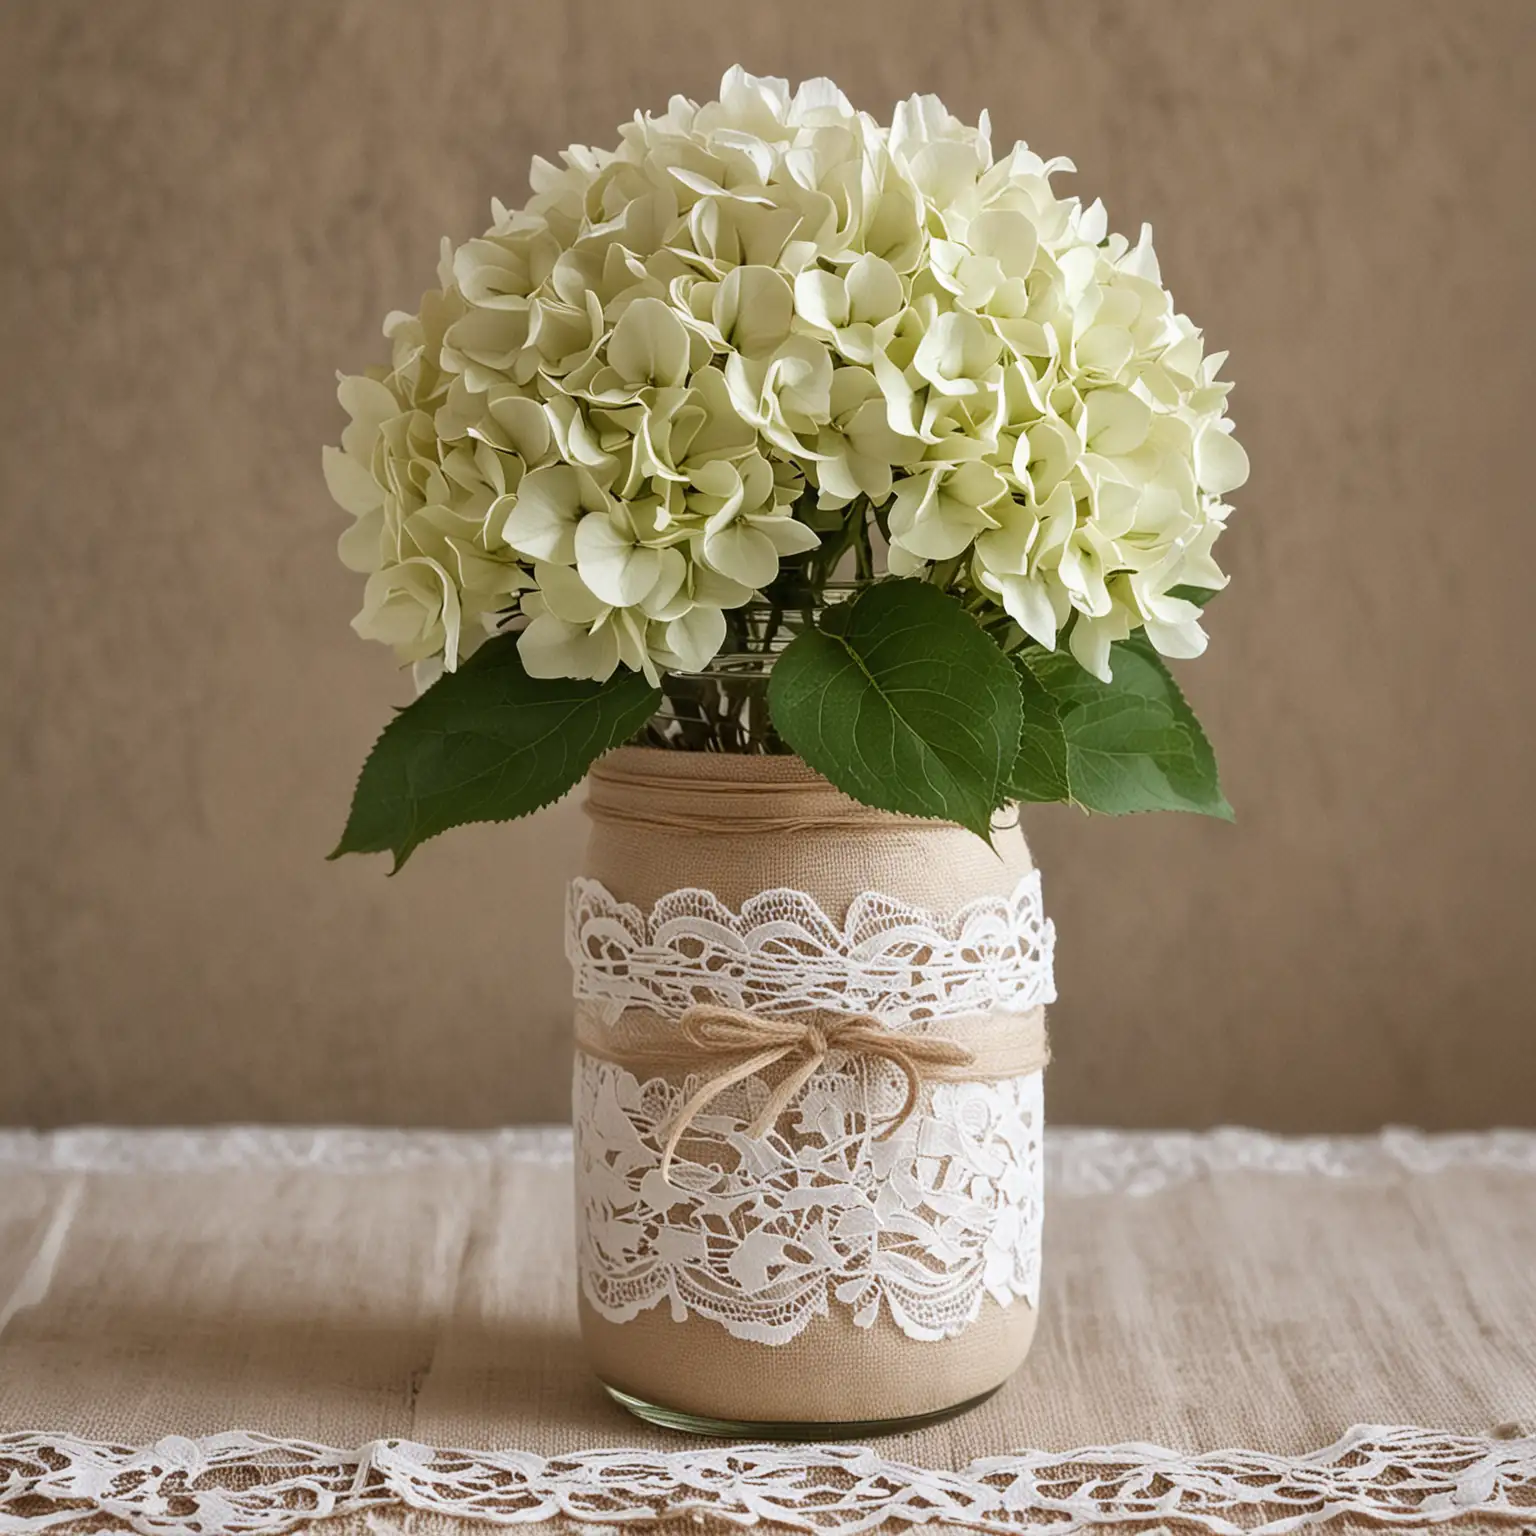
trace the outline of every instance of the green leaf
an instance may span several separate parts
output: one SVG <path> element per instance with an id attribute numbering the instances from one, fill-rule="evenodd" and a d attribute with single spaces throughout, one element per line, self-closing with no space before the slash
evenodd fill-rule
<path id="1" fill-rule="evenodd" d="M 1065 651 L 1026 650 L 1021 657 L 1031 673 L 1054 699 L 1065 738 L 1067 775 L 1071 799 L 1089 810 L 1112 814 L 1157 810 L 1183 810 L 1232 820 L 1232 812 L 1220 789 L 1213 750 L 1166 667 L 1142 634 L 1112 647 L 1113 681 L 1105 685 L 1085 670 Z"/>
<path id="2" fill-rule="evenodd" d="M 1018 750 L 1007 784 L 1008 798 L 1024 802 L 1046 803 L 1070 800 L 1066 739 L 1056 699 L 1037 679 L 1021 657 L 1015 656 L 1015 668 L 1021 692 L 1023 719 Z"/>
<path id="3" fill-rule="evenodd" d="M 1185 585 L 1170 588 L 1170 596 L 1194 603 L 1197 606 L 1203 608 L 1224 589 L 1215 589 Z"/>
<path id="4" fill-rule="evenodd" d="M 524 671 L 513 634 L 490 639 L 457 672 L 446 674 L 387 725 L 361 771 L 343 838 L 332 855 L 393 851 L 396 872 L 419 844 L 452 827 L 470 822 L 511 820 L 526 815 L 566 794 L 600 754 L 634 734 L 657 708 L 661 695 L 638 674 L 622 670 L 605 683 L 534 679 Z"/>
<path id="5" fill-rule="evenodd" d="M 955 821 L 989 839 L 991 814 L 1009 798 L 1009 778 L 1018 750 L 1022 717 L 1019 686 L 1009 661 L 952 597 L 920 581 L 898 580 L 881 583 L 824 615 L 821 628 L 802 631 L 777 660 L 770 683 L 770 709 L 778 733 L 804 760 L 847 794 L 867 805 L 914 816 Z"/>

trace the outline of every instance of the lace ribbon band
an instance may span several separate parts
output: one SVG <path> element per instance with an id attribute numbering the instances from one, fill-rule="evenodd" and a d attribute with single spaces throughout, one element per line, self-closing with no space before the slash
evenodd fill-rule
<path id="1" fill-rule="evenodd" d="M 1053 928 L 1043 911 L 1038 871 L 1030 871 L 1008 895 L 983 897 L 946 917 L 876 892 L 863 892 L 838 921 L 807 892 L 778 888 L 753 895 L 736 911 L 709 891 L 691 888 L 666 893 L 647 910 L 620 901 L 597 881 L 579 877 L 570 887 L 565 940 L 577 998 L 597 1004 L 614 1020 L 628 1007 L 648 1009 L 676 1021 L 693 1005 L 706 1003 L 759 1016 L 796 1017 L 821 1009 L 839 1015 L 874 1014 L 888 1029 L 906 1029 L 944 1019 L 999 1012 L 1021 1015 L 1053 1001 Z"/>
<path id="2" fill-rule="evenodd" d="M 575 1040 L 585 1054 L 623 1067 L 642 1077 L 698 1071 L 714 1061 L 721 1064 L 686 1100 L 669 1125 L 662 1151 L 661 1172 L 667 1182 L 678 1143 L 699 1114 L 731 1086 L 786 1062 L 794 1062 L 747 1130 L 754 1139 L 766 1135 L 832 1051 L 886 1059 L 905 1076 L 905 1101 L 876 1139 L 887 1139 L 907 1123 L 919 1104 L 925 1082 L 1000 1081 L 1041 1071 L 1050 1059 L 1042 1014 L 996 1014 L 945 1024 L 943 1032 L 901 1033 L 887 1029 L 873 1013 L 836 1015 L 822 1010 L 794 1018 L 767 1017 L 711 1005 L 694 1005 L 674 1023 L 652 1013 L 627 1017 L 618 1029 L 597 1027 L 588 1008 L 578 1008 Z M 950 1032 L 964 1027 L 964 1040 Z"/>

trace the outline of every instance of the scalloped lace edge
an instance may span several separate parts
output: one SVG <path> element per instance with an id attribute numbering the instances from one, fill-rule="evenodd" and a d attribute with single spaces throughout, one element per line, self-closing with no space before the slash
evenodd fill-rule
<path id="1" fill-rule="evenodd" d="M 725 1445 L 668 1453 L 630 1448 L 594 1449 L 551 1458 L 520 1451 L 442 1450 L 404 1440 L 378 1440 L 351 1451 L 238 1431 L 195 1440 L 171 1436 L 143 1449 L 85 1441 L 64 1435 L 0 1435 L 0 1530 L 25 1536 L 96 1515 L 110 1516 L 147 1536 L 268 1536 L 322 1519 L 392 1506 L 461 1519 L 521 1524 L 561 1517 L 596 1526 L 641 1525 L 705 1514 L 746 1526 L 766 1521 L 818 1533 L 859 1533 L 893 1519 L 1001 1534 L 1048 1528 L 1063 1535 L 1115 1521 L 1178 1521 L 1217 1536 L 1265 1536 L 1352 1514 L 1404 1530 L 1470 1515 L 1536 1517 L 1536 1439 L 1485 1439 L 1408 1427 L 1354 1426 L 1332 1446 L 1294 1458 L 1235 1449 L 1190 1456 L 1142 1443 L 977 1459 L 958 1471 L 914 1467 L 860 1446 Z"/>
<path id="2" fill-rule="evenodd" d="M 947 917 L 874 890 L 856 895 L 840 923 L 809 893 L 785 887 L 763 890 L 734 908 L 706 889 L 690 886 L 661 895 L 648 909 L 618 900 L 599 882 L 580 876 L 568 886 L 566 948 L 577 998 L 598 1002 L 616 1018 L 627 1006 L 644 1007 L 674 1019 L 699 1000 L 759 1013 L 780 1014 L 818 1010 L 876 1014 L 889 1028 L 908 1029 L 929 1021 L 991 1011 L 1024 1012 L 1054 1001 L 1054 924 L 1044 915 L 1040 871 L 1032 868 L 1007 895 L 980 896 Z"/>
<path id="3" fill-rule="evenodd" d="M 0 1167 L 46 1172 L 128 1173 L 143 1172 L 190 1173 L 237 1169 L 311 1169 L 324 1173 L 373 1174 L 439 1166 L 466 1167 L 514 1163 L 564 1167 L 573 1161 L 569 1127 L 527 1126 L 488 1132 L 446 1132 L 388 1128 L 234 1126 L 213 1128 L 78 1127 L 52 1131 L 0 1130 Z M 1365 1136 L 1283 1136 L 1241 1127 L 1203 1131 L 1131 1131 L 1056 1126 L 1046 1130 L 1046 1186 L 1055 1195 L 1147 1194 L 1213 1175 L 1242 1172 L 1380 1179 L 1468 1168 L 1536 1175 L 1536 1130 L 1513 1129 L 1436 1134 L 1396 1127 Z"/>

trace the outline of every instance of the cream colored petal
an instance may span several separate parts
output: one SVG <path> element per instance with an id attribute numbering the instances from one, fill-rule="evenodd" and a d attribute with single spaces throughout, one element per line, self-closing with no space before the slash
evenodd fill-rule
<path id="1" fill-rule="evenodd" d="M 686 614 L 667 623 L 664 632 L 666 648 L 685 671 L 701 672 L 719 652 L 725 641 L 727 627 L 723 612 L 718 608 L 701 604 L 693 606 Z"/>
<path id="2" fill-rule="evenodd" d="M 1209 643 L 1197 617 L 1180 624 L 1171 624 L 1149 618 L 1143 622 L 1148 637 L 1157 651 L 1164 656 L 1174 659 L 1192 659 L 1204 653 Z"/>
<path id="3" fill-rule="evenodd" d="M 819 548 L 820 536 L 807 525 L 786 512 L 782 514 L 755 516 L 749 520 L 751 525 L 770 539 L 778 556 L 782 558 Z"/>
<path id="4" fill-rule="evenodd" d="M 415 692 L 418 697 L 425 692 L 441 678 L 446 670 L 441 656 L 432 656 L 414 661 L 411 666 L 412 681 Z"/>
<path id="5" fill-rule="evenodd" d="M 1230 580 L 1214 560 L 1212 549 L 1215 541 L 1222 531 L 1222 523 L 1212 522 L 1199 530 L 1181 552 L 1171 578 L 1172 584 L 1189 585 L 1216 591 L 1224 590 Z"/>
<path id="6" fill-rule="evenodd" d="M 1063 546 L 1056 570 L 1059 579 L 1072 596 L 1074 605 L 1080 612 L 1096 618 L 1108 615 L 1113 605 L 1107 586 L 1106 574 L 1100 554 L 1084 531 L 1073 537 Z"/>
<path id="7" fill-rule="evenodd" d="M 338 539 L 338 553 L 343 564 L 350 570 L 361 573 L 370 573 L 379 569 L 385 560 L 385 512 L 381 509 L 358 518 Z"/>
<path id="8" fill-rule="evenodd" d="M 794 281 L 794 301 L 796 313 L 802 321 L 820 331 L 830 333 L 848 324 L 850 317 L 850 302 L 844 280 L 835 273 L 814 269 L 801 272 Z"/>
<path id="9" fill-rule="evenodd" d="M 549 613 L 532 619 L 517 639 L 519 655 L 528 674 L 533 677 L 547 679 L 569 677 L 602 682 L 611 676 L 620 662 L 614 629 L 606 623 L 593 630 L 565 622 Z"/>
<path id="10" fill-rule="evenodd" d="M 1076 341 L 1075 348 L 1076 357 L 1080 366 L 1107 377 L 1117 377 L 1134 356 L 1134 343 L 1130 332 L 1120 327 L 1095 325 Z"/>
<path id="11" fill-rule="evenodd" d="M 1101 476 L 1093 482 L 1094 529 L 1106 540 L 1119 540 L 1138 526 L 1138 511 L 1148 502 L 1154 510 L 1153 523 L 1155 527 L 1155 510 L 1162 501 L 1171 501 L 1177 509 L 1177 497 L 1160 497 L 1155 487 L 1144 497 L 1139 487 Z"/>
<path id="12" fill-rule="evenodd" d="M 865 368 L 843 366 L 835 369 L 829 393 L 829 410 L 834 421 L 842 421 L 864 406 L 881 398 L 880 388 L 871 371 Z"/>
<path id="13" fill-rule="evenodd" d="M 383 383 L 365 376 L 342 376 L 338 382 L 337 398 L 356 424 L 375 433 L 385 422 L 402 413 L 402 405 Z"/>
<path id="14" fill-rule="evenodd" d="M 892 540 L 913 555 L 926 560 L 943 560 L 959 555 L 969 547 L 977 533 L 996 524 L 983 510 L 947 494 L 943 471 L 939 470 L 898 483 L 893 500 L 890 521 Z"/>
<path id="15" fill-rule="evenodd" d="M 922 261 L 926 243 L 921 207 L 913 188 L 894 178 L 882 186 L 866 203 L 860 235 L 864 250 L 885 260 L 900 274 L 914 273 Z"/>
<path id="16" fill-rule="evenodd" d="M 670 611 L 679 607 L 686 608 L 688 599 L 683 595 L 688 573 L 688 562 L 681 550 L 674 546 L 660 550 L 660 561 L 656 580 L 639 605 L 649 618 L 656 619 L 676 616 Z"/>
<path id="17" fill-rule="evenodd" d="M 1035 223 L 1019 210 L 998 209 L 984 211 L 969 221 L 965 240 L 975 254 L 995 260 L 1007 278 L 1019 279 L 1027 277 L 1033 267 L 1039 242 Z"/>
<path id="18" fill-rule="evenodd" d="M 568 463 L 587 468 L 601 484 L 610 485 L 620 466 L 619 458 L 604 447 L 587 416 L 576 401 L 562 395 L 558 395 L 547 402 L 546 409 L 560 454 Z"/>
<path id="19" fill-rule="evenodd" d="M 322 449 L 322 464 L 325 481 L 332 498 L 345 510 L 357 516 L 378 510 L 383 504 L 383 491 L 367 467 L 352 456 L 332 447 Z"/>
<path id="20" fill-rule="evenodd" d="M 997 360 L 1001 348 L 995 333 L 974 316 L 959 312 L 951 312 L 940 316 L 919 345 L 913 360 L 914 369 L 933 387 L 947 394 L 968 394 L 980 389 Z"/>
<path id="21" fill-rule="evenodd" d="M 902 479 L 895 487 L 889 522 L 893 537 L 899 538 L 912 528 L 921 516 L 931 511 L 937 502 L 940 485 L 940 471 L 929 470 Z"/>
<path id="22" fill-rule="evenodd" d="M 661 567 L 661 551 L 640 546 L 605 513 L 595 511 L 582 518 L 575 530 L 576 568 L 583 582 L 602 601 L 616 607 L 628 607 L 639 603 L 657 580 Z"/>
<path id="23" fill-rule="evenodd" d="M 755 453 L 738 462 L 743 484 L 743 508 L 750 514 L 768 508 L 775 498 L 775 474 L 773 465 L 760 454 Z"/>
<path id="24" fill-rule="evenodd" d="M 989 574 L 997 578 L 1025 576 L 1030 568 L 1030 554 L 1039 537 L 1041 522 L 1035 510 L 1016 500 L 995 504 L 993 515 L 1001 525 L 997 528 L 984 531 L 976 538 L 975 549 L 976 558 Z"/>
<path id="25" fill-rule="evenodd" d="M 1028 478 L 1038 500 L 1047 497 L 1066 476 L 1081 455 L 1081 443 L 1076 433 L 1057 418 L 1047 417 L 1030 425 L 1020 440 L 1014 463 L 1015 472 L 1022 478 Z"/>
<path id="26" fill-rule="evenodd" d="M 904 286 L 894 267 L 882 258 L 867 251 L 849 267 L 844 281 L 848 304 L 849 319 L 854 322 L 878 325 L 899 313 L 906 301 Z"/>
<path id="27" fill-rule="evenodd" d="M 711 531 L 723 528 L 736 519 L 746 500 L 746 490 L 741 471 L 736 463 L 716 459 L 691 471 L 691 480 L 699 495 L 695 499 L 708 513 L 707 528 Z"/>
<path id="28" fill-rule="evenodd" d="M 818 448 L 824 457 L 816 466 L 820 505 L 829 508 L 844 506 L 861 493 L 862 487 L 854 469 L 852 449 L 846 438 L 836 432 L 824 432 L 818 441 Z"/>
<path id="29" fill-rule="evenodd" d="M 1152 418 L 1151 408 L 1137 397 L 1122 389 L 1106 388 L 1093 390 L 1086 396 L 1084 404 L 1086 431 L 1085 446 L 1095 453 L 1112 456 L 1131 452 L 1145 440 Z"/>
<path id="30" fill-rule="evenodd" d="M 1048 649 L 1055 650 L 1060 619 L 1045 580 L 1019 575 L 1003 577 L 999 582 L 1004 609 L 1032 639 Z"/>
<path id="31" fill-rule="evenodd" d="M 892 544 L 887 555 L 887 567 L 889 574 L 895 577 L 908 577 L 921 575 L 929 568 L 930 562 L 910 552 L 898 544 Z"/>
<path id="32" fill-rule="evenodd" d="M 817 425 L 830 421 L 830 394 L 833 371 L 832 358 L 825 347 L 807 337 L 790 337 L 776 353 L 769 369 L 768 388 L 777 393 L 781 412 L 786 419 L 798 427 L 805 424 Z"/>
<path id="33" fill-rule="evenodd" d="M 689 357 L 688 333 L 680 319 L 663 300 L 644 297 L 634 301 L 625 310 L 608 341 L 606 354 L 609 365 L 630 383 L 658 386 L 677 386 L 686 381 Z"/>
<path id="34" fill-rule="evenodd" d="M 921 439 L 920 406 L 915 389 L 903 370 L 883 352 L 877 352 L 874 358 L 873 371 L 886 402 L 887 422 L 893 433 L 912 439 Z"/>
<path id="35" fill-rule="evenodd" d="M 540 563 L 535 565 L 533 572 L 542 609 L 565 622 L 590 627 L 606 618 L 610 607 L 595 595 L 585 584 L 576 570 L 569 566 Z M 524 598 L 525 612 L 530 609 L 529 598 Z"/>
<path id="36" fill-rule="evenodd" d="M 515 497 L 505 498 L 510 502 L 500 535 L 513 550 L 532 559 L 569 564 L 575 560 L 575 530 L 582 509 L 580 486 L 577 471 L 568 465 L 553 465 L 532 472 L 525 476 Z"/>
<path id="37" fill-rule="evenodd" d="M 951 141 L 925 144 L 909 161 L 912 179 L 927 200 L 935 207 L 944 208 L 954 204 L 974 188 L 981 166 L 975 149 L 966 144 Z"/>
<path id="38" fill-rule="evenodd" d="M 1069 646 L 1073 655 L 1084 669 L 1106 684 L 1112 680 L 1110 660 L 1111 634 L 1109 627 L 1101 623 L 1097 623 L 1080 613 L 1073 622 L 1069 637 Z"/>
<path id="39" fill-rule="evenodd" d="M 416 660 L 441 650 L 450 671 L 456 663 L 461 612 L 457 590 L 445 569 L 438 562 L 419 556 L 372 574 L 365 587 L 363 607 L 352 623 L 358 635 L 393 645 L 402 660 Z"/>
<path id="40" fill-rule="evenodd" d="M 471 387 L 488 389 L 506 381 L 501 375 L 517 376 L 516 366 L 528 344 L 530 319 L 527 311 L 472 309 L 448 328 L 444 340 L 444 365 L 466 373 L 466 381 Z M 469 371 L 469 363 L 479 363 L 484 371 L 484 378 L 478 378 Z M 536 356 L 526 370 L 530 377 L 537 362 Z"/>
<path id="41" fill-rule="evenodd" d="M 1250 470 L 1248 456 L 1236 439 L 1216 422 L 1208 422 L 1196 437 L 1194 450 L 1196 476 L 1201 488 L 1216 495 L 1222 495 L 1243 485 L 1248 478 Z"/>
<path id="42" fill-rule="evenodd" d="M 1077 511 L 1074 493 L 1068 483 L 1060 483 L 1039 508 L 1041 523 L 1040 533 L 1032 555 L 1032 573 L 1054 568 L 1077 526 Z"/>
<path id="43" fill-rule="evenodd" d="M 638 609 L 616 610 L 611 614 L 606 626 L 613 634 L 619 662 L 633 671 L 642 672 L 654 686 L 659 686 L 659 671 L 649 651 L 648 640 L 649 623 Z"/>
<path id="44" fill-rule="evenodd" d="M 795 307 L 793 294 L 788 283 L 780 273 L 769 267 L 737 267 L 729 272 L 718 287 L 713 308 L 713 319 L 725 344 L 750 356 L 770 355 L 789 335 Z"/>
<path id="45" fill-rule="evenodd" d="M 748 522 L 738 521 L 713 533 L 705 534 L 700 546 L 702 560 L 713 570 L 730 579 L 753 589 L 760 589 L 770 583 L 778 572 L 779 556 L 772 539 Z"/>
<path id="46" fill-rule="evenodd" d="M 507 445 L 520 456 L 527 468 L 536 468 L 549 453 L 552 445 L 552 436 L 549 420 L 541 404 L 533 399 L 515 395 L 506 395 L 488 402 L 488 410 L 491 417 L 506 435 Z"/>
<path id="47" fill-rule="evenodd" d="M 701 604 L 730 609 L 741 607 L 752 599 L 754 589 L 735 581 L 702 565 L 694 564 L 690 571 L 690 585 L 695 601 Z"/>
<path id="48" fill-rule="evenodd" d="M 946 476 L 943 489 L 945 495 L 969 507 L 987 508 L 1007 495 L 1007 485 L 999 471 L 989 465 L 978 462 L 967 462 L 961 464 Z"/>
<path id="49" fill-rule="evenodd" d="M 738 459 L 755 447 L 758 437 L 751 423 L 743 419 L 734 402 L 725 375 L 719 368 L 711 366 L 695 373 L 690 382 L 692 397 L 703 412 L 703 419 L 687 443 L 685 463 L 695 464 L 718 458 Z"/>

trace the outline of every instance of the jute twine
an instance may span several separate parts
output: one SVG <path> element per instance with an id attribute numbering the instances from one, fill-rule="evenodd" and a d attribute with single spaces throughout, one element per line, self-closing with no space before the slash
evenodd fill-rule
<path id="1" fill-rule="evenodd" d="M 638 771 L 599 762 L 589 773 L 590 792 L 583 809 L 594 822 L 664 833 L 674 832 L 695 836 L 735 836 L 749 826 L 754 834 L 776 835 L 812 832 L 850 834 L 908 824 L 910 819 L 857 804 L 822 781 L 814 790 L 802 780 L 741 779 L 696 772 L 684 780 L 663 771 Z M 780 764 L 799 760 L 776 758 L 746 759 L 704 755 L 707 766 L 744 761 Z M 657 753 L 665 757 L 683 754 Z"/>
<path id="2" fill-rule="evenodd" d="M 751 1137 L 765 1136 L 832 1052 L 886 1059 L 905 1076 L 906 1100 L 877 1136 L 884 1140 L 901 1128 L 918 1108 L 925 1084 L 1001 1080 L 1042 1070 L 1049 1058 L 1042 1012 L 1014 1015 L 999 1013 L 945 1021 L 923 1033 L 891 1031 L 875 1014 L 817 1012 L 787 1017 L 767 1016 L 703 1003 L 689 1008 L 675 1023 L 645 1014 L 652 1023 L 617 1033 L 598 1024 L 589 1008 L 578 1009 L 576 1043 L 585 1054 L 623 1066 L 640 1078 L 705 1070 L 708 1074 L 671 1120 L 663 1146 L 662 1173 L 668 1179 L 678 1143 L 701 1111 L 732 1085 L 792 1062 L 747 1131 Z"/>

